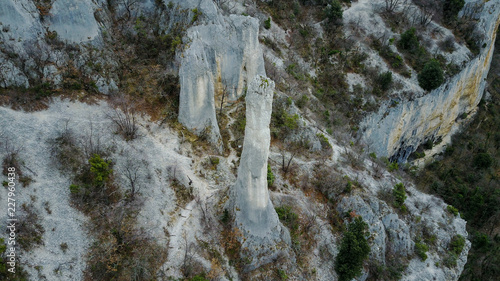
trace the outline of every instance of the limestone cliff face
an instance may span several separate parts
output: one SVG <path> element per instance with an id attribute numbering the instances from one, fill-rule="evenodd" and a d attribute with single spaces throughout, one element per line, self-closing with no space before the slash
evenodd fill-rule
<path id="1" fill-rule="evenodd" d="M 481 49 L 480 54 L 466 65 L 461 72 L 435 90 L 424 96 L 411 101 L 404 101 L 392 108 L 388 105 L 382 106 L 378 112 L 367 117 L 361 124 L 363 131 L 363 139 L 377 155 L 390 157 L 400 162 L 405 162 L 410 154 L 416 150 L 418 146 L 429 139 L 433 141 L 441 138 L 445 140 L 461 126 L 456 120 L 464 113 L 470 113 L 476 108 L 482 97 L 486 84 L 486 78 L 489 71 L 492 56 L 498 27 L 500 23 L 500 3 L 496 1 L 490 1 L 486 3 L 480 16 L 481 20 L 479 26 L 485 37 L 484 43 L 485 47 Z"/>
<path id="2" fill-rule="evenodd" d="M 179 116 L 179 121 L 190 129 L 199 132 L 207 127 L 211 128 L 213 138 L 219 139 L 219 130 L 214 110 L 219 107 L 224 94 L 224 101 L 229 101 L 237 99 L 244 93 L 248 83 L 257 75 L 265 75 L 263 56 L 258 39 L 259 23 L 254 17 L 231 15 L 227 17 L 221 16 L 214 7 L 210 9 L 210 4 L 214 6 L 213 2 L 201 1 L 200 8 L 205 24 L 192 27 L 188 30 L 187 36 L 188 40 L 188 48 L 181 54 L 181 64 L 179 73 L 181 86 Z"/>
<path id="3" fill-rule="evenodd" d="M 56 39 L 66 44 L 75 44 L 90 43 L 97 46 L 101 41 L 101 29 L 94 16 L 94 12 L 99 6 L 90 0 L 75 1 L 65 0 L 54 0 L 49 11 L 40 11 L 33 1 L 27 0 L 16 1 L 12 0 L 4 0 L 0 6 L 0 57 L 0 86 L 5 87 L 13 86 L 30 87 L 30 81 L 44 81 L 48 79 L 57 84 L 60 80 L 57 76 L 57 69 L 68 60 L 67 55 L 62 50 L 57 50 L 46 41 Z"/>
<path id="4" fill-rule="evenodd" d="M 246 120 L 245 136 L 238 174 L 233 193 L 235 220 L 235 227 L 241 231 L 243 236 L 242 243 L 242 249 L 248 249 L 241 254 L 252 257 L 252 263 L 247 267 L 251 269 L 271 261 L 278 253 L 277 249 L 282 242 L 290 243 L 289 233 L 281 225 L 277 214 L 270 199 L 267 184 L 267 165 L 270 142 L 270 131 L 269 127 L 272 110 L 272 105 L 274 86 L 274 82 L 262 76 L 258 76 L 250 83 L 246 99 Z"/>

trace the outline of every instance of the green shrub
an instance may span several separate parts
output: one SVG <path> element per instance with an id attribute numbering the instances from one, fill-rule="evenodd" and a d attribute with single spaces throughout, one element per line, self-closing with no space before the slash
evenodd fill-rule
<path id="1" fill-rule="evenodd" d="M 271 167 L 268 163 L 267 170 L 267 179 L 268 187 L 272 186 L 274 182 L 275 178 L 273 173 L 271 169 Z"/>
<path id="2" fill-rule="evenodd" d="M 383 91 L 385 91 L 389 90 L 392 83 L 392 73 L 390 70 L 379 75 L 378 79 L 377 81 Z"/>
<path id="3" fill-rule="evenodd" d="M 291 232 L 296 232 L 299 228 L 299 219 L 298 215 L 294 212 L 293 211 L 291 206 L 285 205 L 286 206 L 276 207 L 275 209 L 277 213 L 280 220 L 281 221 L 289 228 Z"/>
<path id="4" fill-rule="evenodd" d="M 192 24 L 197 21 L 197 20 L 202 13 L 196 8 L 195 8 L 191 10 L 193 12 L 193 16 L 191 21 L 191 25 Z"/>
<path id="5" fill-rule="evenodd" d="M 109 160 L 103 160 L 99 155 L 95 154 L 89 160 L 90 167 L 90 171 L 92 175 L 92 182 L 95 187 L 103 186 L 113 171 L 110 167 L 111 161 Z"/>
<path id="6" fill-rule="evenodd" d="M 440 86 L 444 81 L 444 77 L 443 72 L 438 61 L 433 59 L 426 63 L 422 71 L 418 74 L 418 78 L 419 84 L 424 90 L 430 91 Z"/>
<path id="7" fill-rule="evenodd" d="M 80 192 L 80 187 L 78 185 L 72 184 L 71 184 L 69 188 L 71 193 L 74 194 L 76 194 Z"/>
<path id="8" fill-rule="evenodd" d="M 451 23 L 456 20 L 459 12 L 464 6 L 465 4 L 465 0 L 445 0 L 443 7 L 443 15 L 446 22 L 450 24 Z"/>
<path id="9" fill-rule="evenodd" d="M 404 209 L 406 209 L 404 203 L 407 197 L 406 195 L 406 191 L 403 183 L 399 183 L 394 186 L 393 190 L 394 202 L 394 206 L 403 210 Z"/>
<path id="10" fill-rule="evenodd" d="M 459 215 L 458 214 L 458 209 L 457 209 L 451 205 L 448 205 L 447 207 L 447 211 L 454 215 L 455 216 Z"/>
<path id="11" fill-rule="evenodd" d="M 493 163 L 493 159 L 491 155 L 487 153 L 478 153 L 474 158 L 473 163 L 475 167 L 481 169 L 485 169 L 489 168 L 492 164 Z"/>
<path id="12" fill-rule="evenodd" d="M 425 253 L 429 250 L 427 245 L 423 243 L 417 242 L 415 244 L 415 252 L 423 262 L 424 261 L 427 259 L 427 254 Z"/>
<path id="13" fill-rule="evenodd" d="M 283 281 L 288 280 L 288 276 L 285 271 L 281 269 L 277 269 L 277 273 L 280 279 L 278 279 Z"/>
<path id="14" fill-rule="evenodd" d="M 318 137 L 320 142 L 323 149 L 328 149 L 332 148 L 331 144 L 329 142 L 327 137 L 320 133 L 319 132 L 316 136 Z"/>
<path id="15" fill-rule="evenodd" d="M 16 258 L 15 273 L 15 274 L 7 270 L 11 267 L 6 263 L 10 261 L 8 257 L 7 257 L 5 253 L 7 250 L 7 246 L 3 238 L 0 238 L 0 280 L 13 281 L 25 281 L 29 280 L 27 272 L 25 271 L 19 263 L 19 259 Z"/>
<path id="16" fill-rule="evenodd" d="M 264 28 L 266 29 L 270 29 L 271 27 L 271 18 L 269 17 L 268 19 L 264 21 Z"/>
<path id="17" fill-rule="evenodd" d="M 206 279 L 204 276 L 204 274 L 201 274 L 197 275 L 187 280 L 192 281 L 209 281 L 209 279 Z"/>
<path id="18" fill-rule="evenodd" d="M 332 0 L 329 4 L 330 5 L 326 7 L 324 11 L 325 12 L 325 16 L 327 19 L 329 23 L 338 23 L 338 21 L 342 20 L 343 16 L 342 6 L 341 6 L 340 2 L 336 0 Z"/>
<path id="19" fill-rule="evenodd" d="M 370 248 L 366 237 L 369 233 L 367 231 L 368 226 L 361 217 L 356 217 L 348 226 L 348 230 L 345 232 L 341 242 L 340 249 L 335 261 L 335 269 L 339 276 L 339 281 L 348 281 L 361 274 L 364 260 L 367 258 L 370 251 Z"/>
<path id="20" fill-rule="evenodd" d="M 418 50 L 420 46 L 418 39 L 416 35 L 416 29 L 414 28 L 410 28 L 402 34 L 401 33 L 401 38 L 399 42 L 399 47 L 411 53 L 416 53 Z"/>
<path id="21" fill-rule="evenodd" d="M 388 171 L 391 172 L 392 172 L 399 169 L 399 166 L 397 162 L 388 162 L 387 165 Z"/>
<path id="22" fill-rule="evenodd" d="M 215 166 L 217 166 L 219 164 L 220 160 L 218 157 L 210 157 L 210 163 Z"/>
<path id="23" fill-rule="evenodd" d="M 306 105 L 309 100 L 308 96 L 306 95 L 302 95 L 300 99 L 297 102 L 296 100 L 296 105 L 301 109 Z"/>
<path id="24" fill-rule="evenodd" d="M 462 251 L 464 246 L 465 246 L 465 239 L 463 236 L 459 235 L 455 235 L 450 242 L 449 247 L 449 251 L 447 257 L 443 260 L 443 264 L 447 267 L 451 268 L 456 266 L 457 264 L 457 260 Z"/>
<path id="25" fill-rule="evenodd" d="M 457 255 L 457 256 L 461 254 L 465 245 L 465 238 L 461 235 L 455 235 L 451 240 L 449 245 L 450 251 Z"/>

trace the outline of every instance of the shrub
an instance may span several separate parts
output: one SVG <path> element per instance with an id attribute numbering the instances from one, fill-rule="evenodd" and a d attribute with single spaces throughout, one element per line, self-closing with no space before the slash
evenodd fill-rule
<path id="1" fill-rule="evenodd" d="M 299 228 L 299 219 L 298 215 L 294 212 L 293 211 L 291 206 L 289 206 L 285 205 L 285 206 L 275 208 L 276 211 L 280 220 L 289 228 L 291 232 L 296 232 Z"/>
<path id="2" fill-rule="evenodd" d="M 80 191 L 80 187 L 78 185 L 72 184 L 71 184 L 69 188 L 71 193 L 74 194 L 78 194 Z"/>
<path id="3" fill-rule="evenodd" d="M 387 165 L 388 171 L 391 172 L 392 172 L 399 169 L 399 166 L 397 162 L 388 162 Z"/>
<path id="4" fill-rule="evenodd" d="M 416 29 L 414 28 L 410 28 L 402 34 L 399 43 L 399 47 L 410 52 L 410 53 L 414 53 L 418 50 L 420 45 L 418 39 L 416 35 Z"/>
<path id="5" fill-rule="evenodd" d="M 343 18 L 343 14 L 342 7 L 339 1 L 335 0 L 332 0 L 329 4 L 325 9 L 324 12 L 325 12 L 325 16 L 327 19 L 329 23 L 338 23 Z"/>
<path id="6" fill-rule="evenodd" d="M 207 281 L 209 280 L 205 278 L 204 275 L 197 275 L 188 280 L 191 281 Z"/>
<path id="7" fill-rule="evenodd" d="M 366 238 L 368 234 L 367 230 L 368 226 L 363 220 L 362 217 L 357 217 L 348 225 L 348 229 L 345 233 L 341 243 L 340 249 L 335 261 L 335 269 L 339 276 L 339 281 L 347 281 L 352 279 L 355 277 L 360 275 L 364 260 L 367 258 L 370 251 L 370 247 Z"/>
<path id="8" fill-rule="evenodd" d="M 6 243 L 3 238 L 0 238 L 0 280 L 17 281 L 24 281 L 29 280 L 27 272 L 25 271 L 19 263 L 19 261 L 16 257 L 15 274 L 14 274 L 8 270 L 12 267 L 8 263 L 10 259 L 7 255 L 6 251 L 8 250 Z"/>
<path id="9" fill-rule="evenodd" d="M 267 179 L 268 187 L 272 186 L 274 182 L 275 177 L 274 176 L 274 175 L 271 169 L 271 167 L 268 163 L 267 170 Z"/>
<path id="10" fill-rule="evenodd" d="M 459 215 L 458 214 L 458 209 L 457 209 L 451 205 L 448 205 L 447 207 L 447 211 L 454 215 L 455 216 Z"/>
<path id="11" fill-rule="evenodd" d="M 103 186 L 113 171 L 110 167 L 111 161 L 109 160 L 103 160 L 99 155 L 95 154 L 89 160 L 90 167 L 90 171 L 92 175 L 92 182 L 95 187 Z"/>
<path id="12" fill-rule="evenodd" d="M 197 20 L 202 13 L 197 8 L 193 8 L 195 9 L 192 9 L 193 14 L 192 18 L 191 23 L 192 24 L 197 21 Z"/>
<path id="13" fill-rule="evenodd" d="M 316 136 L 318 137 L 320 142 L 323 149 L 330 149 L 332 148 L 330 142 L 329 144 L 328 138 L 321 133 L 318 133 Z"/>
<path id="14" fill-rule="evenodd" d="M 209 160 L 210 158 L 210 163 L 215 166 L 217 166 L 219 164 L 220 160 L 218 157 L 210 157 Z"/>
<path id="15" fill-rule="evenodd" d="M 465 245 L 465 238 L 461 235 L 455 235 L 451 240 L 449 245 L 450 251 L 457 255 L 460 255 Z"/>
<path id="16" fill-rule="evenodd" d="M 486 153 L 478 153 L 474 158 L 473 163 L 475 167 L 481 169 L 485 169 L 489 168 L 492 164 L 493 163 L 493 159 L 490 154 Z"/>
<path id="17" fill-rule="evenodd" d="M 441 85 L 444 81 L 444 77 L 443 72 L 438 61 L 436 60 L 431 60 L 425 64 L 423 70 L 419 73 L 418 77 L 419 85 L 425 90 L 429 91 L 435 89 Z"/>
<path id="18" fill-rule="evenodd" d="M 296 100 L 296 105 L 301 109 L 306 105 L 309 100 L 308 96 L 306 95 L 302 95 L 300 99 L 297 102 Z"/>
<path id="19" fill-rule="evenodd" d="M 425 253 L 429 250 L 427 245 L 423 243 L 417 242 L 415 244 L 415 252 L 423 262 L 424 261 L 427 259 L 427 254 Z"/>
<path id="20" fill-rule="evenodd" d="M 407 197 L 406 195 L 406 191 L 404 186 L 403 183 L 399 183 L 394 186 L 393 190 L 394 202 L 394 206 L 403 209 L 401 210 L 406 209 L 404 203 Z"/>
<path id="21" fill-rule="evenodd" d="M 383 91 L 387 91 L 390 87 L 392 83 L 392 73 L 390 70 L 379 75 L 378 79 L 377 81 Z"/>
<path id="22" fill-rule="evenodd" d="M 465 0 L 445 0 L 443 7 L 443 13 L 445 21 L 449 24 L 456 20 L 459 12 L 464 6 L 465 4 Z"/>
<path id="23" fill-rule="evenodd" d="M 269 17 L 268 19 L 264 21 L 264 28 L 266 29 L 270 29 L 271 27 L 271 18 Z"/>

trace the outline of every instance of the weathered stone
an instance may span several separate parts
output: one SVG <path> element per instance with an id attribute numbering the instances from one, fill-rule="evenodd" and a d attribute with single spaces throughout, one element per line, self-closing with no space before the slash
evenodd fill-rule
<path id="1" fill-rule="evenodd" d="M 269 262 L 274 258 L 291 242 L 288 231 L 282 227 L 277 214 L 270 199 L 267 184 L 267 164 L 270 142 L 270 131 L 269 127 L 272 109 L 274 82 L 262 76 L 257 76 L 250 84 L 246 99 L 246 121 L 245 136 L 238 174 L 233 193 L 234 199 L 235 227 L 242 232 L 242 255 L 249 258 L 251 262 L 246 269 L 252 269 Z"/>
<path id="2" fill-rule="evenodd" d="M 201 10 L 207 24 L 191 27 L 187 33 L 187 37 L 190 42 L 188 48 L 182 55 L 179 73 L 181 86 L 179 116 L 179 121 L 188 128 L 200 134 L 207 126 L 211 129 L 212 140 L 216 142 L 220 139 L 215 110 L 219 107 L 224 95 L 224 101 L 232 101 L 244 94 L 247 83 L 257 75 L 265 75 L 263 56 L 258 39 L 259 24 L 257 20 L 251 17 L 231 15 L 221 22 L 219 14 L 209 13 L 205 15 L 203 11 L 213 11 L 206 7 Z M 210 23 L 210 19 L 212 19 L 216 23 Z"/>
<path id="3" fill-rule="evenodd" d="M 90 1 L 55 0 L 50 11 L 50 16 L 48 16 L 49 22 L 49 30 L 56 31 L 60 41 L 71 43 L 80 43 L 90 41 L 98 38 L 99 34 L 99 27 L 94 16 L 94 4 Z"/>
<path id="4" fill-rule="evenodd" d="M 370 144 L 370 148 L 378 155 L 390 157 L 400 162 L 405 162 L 410 154 L 416 150 L 418 146 L 429 139 L 433 141 L 448 136 L 459 129 L 460 124 L 455 121 L 464 113 L 469 113 L 475 109 L 481 100 L 486 84 L 486 77 L 489 71 L 498 27 L 500 23 L 500 3 L 496 1 L 490 1 L 485 4 L 481 15 L 480 28 L 485 34 L 484 47 L 482 47 L 479 55 L 467 64 L 461 72 L 435 90 L 424 96 L 411 101 L 404 101 L 394 107 L 387 104 L 376 113 L 369 115 L 362 123 L 360 127 L 364 130 L 362 137 L 366 143 Z"/>

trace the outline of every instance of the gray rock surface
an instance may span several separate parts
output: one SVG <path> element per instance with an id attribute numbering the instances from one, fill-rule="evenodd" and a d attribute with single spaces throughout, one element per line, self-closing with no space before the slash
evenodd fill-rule
<path id="1" fill-rule="evenodd" d="M 60 40 L 70 43 L 80 43 L 90 41 L 98 38 L 99 34 L 99 27 L 94 16 L 94 5 L 92 1 L 56 0 L 52 5 L 49 18 L 49 29 L 57 32 Z"/>
<path id="2" fill-rule="evenodd" d="M 412 101 L 403 101 L 393 108 L 388 104 L 381 107 L 378 112 L 370 115 L 363 121 L 360 127 L 363 131 L 363 139 L 377 155 L 391 157 L 400 162 L 405 162 L 410 154 L 416 150 L 419 145 L 430 139 L 434 141 L 440 138 L 448 138 L 454 132 L 459 129 L 460 125 L 456 120 L 464 113 L 471 113 L 478 105 L 483 95 L 493 53 L 497 30 L 500 23 L 500 1 L 489 1 L 484 5 L 479 26 L 480 31 L 484 33 L 485 37 L 484 41 L 485 47 L 481 49 L 480 54 L 466 65 L 464 69 L 450 80 L 428 94 Z"/>
<path id="3" fill-rule="evenodd" d="M 274 86 L 274 82 L 262 76 L 257 76 L 250 84 L 248 93 L 246 97 L 246 120 L 245 136 L 238 174 L 233 193 L 234 199 L 235 227 L 242 231 L 242 249 L 248 249 L 241 254 L 251 258 L 251 264 L 247 265 L 248 270 L 269 262 L 279 254 L 281 249 L 290 244 L 290 239 L 288 231 L 282 227 L 277 214 L 270 199 L 267 184 L 267 164 L 270 142 L 270 131 L 269 126 L 271 115 Z"/>
<path id="4" fill-rule="evenodd" d="M 188 47 L 181 56 L 181 64 L 179 72 L 181 86 L 179 116 L 179 121 L 188 128 L 199 133 L 207 127 L 211 127 L 212 139 L 216 141 L 220 138 L 215 111 L 220 105 L 223 94 L 225 101 L 232 101 L 244 94 L 248 83 L 257 75 L 265 75 L 263 55 L 258 40 L 259 24 L 257 19 L 251 17 L 232 15 L 224 17 L 217 13 L 214 4 L 208 1 L 201 1 L 200 6 L 204 24 L 192 27 L 187 32 Z M 183 2 L 183 6 L 188 4 Z"/>

